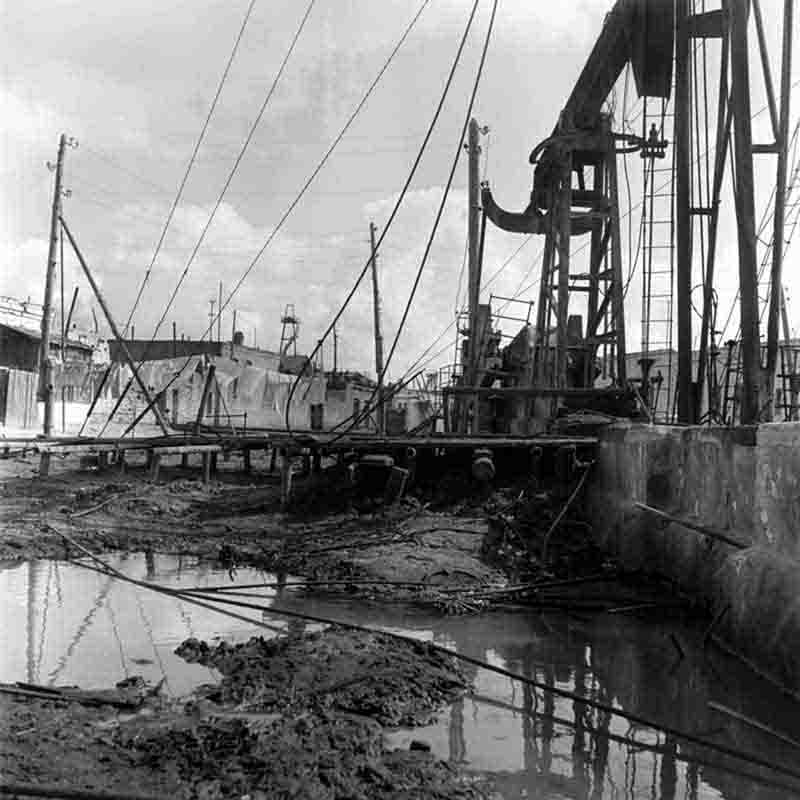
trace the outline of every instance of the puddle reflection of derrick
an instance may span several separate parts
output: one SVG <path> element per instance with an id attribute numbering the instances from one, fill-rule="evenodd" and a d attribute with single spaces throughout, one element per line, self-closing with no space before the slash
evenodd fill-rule
<path id="1" fill-rule="evenodd" d="M 456 764 L 461 764 L 467 762 L 466 756 L 467 752 L 466 742 L 464 730 L 464 700 L 462 697 L 451 705 L 448 729 L 448 757 L 450 762 Z"/>
<path id="2" fill-rule="evenodd" d="M 36 565 L 34 561 L 28 562 L 27 599 L 27 625 L 26 650 L 27 680 L 32 683 L 34 681 L 35 641 L 36 590 L 37 582 Z"/>
<path id="3" fill-rule="evenodd" d="M 73 653 L 85 634 L 91 627 L 98 612 L 104 605 L 112 586 L 114 579 L 113 577 L 108 577 L 89 610 L 80 623 L 66 650 L 48 676 L 48 684 L 52 686 L 66 667 Z"/>
<path id="4" fill-rule="evenodd" d="M 139 589 L 134 589 L 135 598 L 140 618 L 157 663 L 165 686 L 168 692 L 171 693 L 171 689 L 165 668 L 159 652 L 156 646 L 152 625 L 150 621 L 145 614 Z"/>
<path id="5" fill-rule="evenodd" d="M 120 657 L 120 662 L 122 670 L 126 679 L 130 677 L 128 669 L 126 656 L 123 644 L 119 633 L 119 629 L 117 621 L 110 598 L 106 606 L 111 626 L 115 639 Z"/>
<path id="6" fill-rule="evenodd" d="M 40 675 L 41 667 L 44 651 L 48 621 L 51 589 L 53 578 L 53 564 L 49 561 L 47 581 L 42 602 L 42 621 L 35 668 L 30 682 L 38 681 Z M 31 675 L 30 663 L 28 669 L 28 674 Z"/>
<path id="7" fill-rule="evenodd" d="M 513 683 L 512 702 L 476 694 L 475 700 L 519 716 L 523 749 L 523 769 L 511 772 L 500 772 L 493 777 L 502 796 L 540 798 L 556 795 L 577 800 L 598 800 L 611 796 L 647 796 L 661 800 L 675 800 L 678 786 L 678 762 L 676 742 L 649 729 L 640 742 L 633 730 L 622 736 L 611 731 L 612 714 L 580 700 L 559 701 L 553 692 L 538 690 L 528 684 L 522 684 L 522 705 L 518 704 Z M 570 683 L 575 693 L 608 705 L 617 695 L 613 673 L 600 676 L 595 671 L 592 637 L 568 624 L 565 631 L 557 624 L 545 626 L 548 634 L 539 638 L 533 630 L 528 642 L 493 646 L 493 651 L 506 663 L 506 668 L 553 687 Z M 685 769 L 687 798 L 697 798 L 697 765 L 690 764 Z M 631 670 L 622 670 L 620 677 L 624 680 Z"/>

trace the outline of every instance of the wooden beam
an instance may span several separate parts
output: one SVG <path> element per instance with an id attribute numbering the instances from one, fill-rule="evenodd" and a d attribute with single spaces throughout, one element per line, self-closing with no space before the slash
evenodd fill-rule
<path id="1" fill-rule="evenodd" d="M 133 373 L 134 378 L 151 406 L 160 428 L 165 435 L 169 435 L 169 430 L 160 411 L 153 401 L 149 390 L 142 378 L 127 346 L 85 260 L 69 228 L 61 216 L 60 221 L 74 251 L 112 331 L 119 344 L 125 358 Z"/>
<path id="2" fill-rule="evenodd" d="M 205 411 L 207 400 L 211 387 L 214 383 L 215 377 L 215 365 L 210 363 L 208 370 L 202 393 L 201 398 L 193 428 L 193 433 L 197 434 L 199 430 Z"/>

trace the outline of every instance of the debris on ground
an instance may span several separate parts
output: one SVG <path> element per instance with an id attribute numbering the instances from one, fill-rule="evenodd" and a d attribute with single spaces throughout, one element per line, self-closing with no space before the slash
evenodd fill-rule
<path id="1" fill-rule="evenodd" d="M 145 795 L 186 799 L 261 798 L 356 798 L 386 800 L 439 797 L 470 799 L 487 796 L 485 782 L 434 757 L 425 747 L 391 748 L 384 741 L 386 727 L 425 725 L 450 702 L 463 695 L 471 683 L 459 666 L 424 642 L 407 642 L 385 635 L 333 628 L 311 634 L 292 634 L 268 641 L 257 637 L 244 644 L 211 646 L 195 639 L 186 640 L 176 651 L 186 660 L 206 664 L 221 673 L 220 684 L 203 687 L 194 697 L 170 705 L 154 696 L 139 709 L 129 714 L 110 706 L 90 707 L 61 698 L 0 696 L 4 727 L 0 735 L 0 757 L 6 781 L 111 790 L 134 786 Z M 135 680 L 117 690 L 141 688 Z"/>
<path id="2" fill-rule="evenodd" d="M 406 643 L 390 636 L 335 628 L 316 633 L 293 635 L 267 640 L 256 636 L 246 643 L 232 646 L 224 641 L 212 649 L 205 643 L 190 639 L 181 644 L 175 652 L 185 660 L 213 668 L 222 674 L 220 684 L 205 688 L 201 695 L 215 702 L 234 705 L 238 710 L 264 712 L 291 709 L 337 710 L 364 715 L 390 726 L 427 724 L 437 710 L 460 695 L 467 685 L 467 679 L 458 665 L 425 642 Z"/>
<path id="3" fill-rule="evenodd" d="M 420 750 L 390 750 L 384 746 L 381 725 L 366 717 L 322 711 L 311 711 L 260 720 L 229 718 L 209 718 L 193 725 L 158 730 L 120 729 L 116 738 L 120 747 L 130 748 L 136 761 L 151 770 L 174 769 L 182 782 L 177 798 L 248 798 L 266 800 L 276 798 L 407 800 L 439 797 L 471 799 L 487 795 L 447 764 Z"/>

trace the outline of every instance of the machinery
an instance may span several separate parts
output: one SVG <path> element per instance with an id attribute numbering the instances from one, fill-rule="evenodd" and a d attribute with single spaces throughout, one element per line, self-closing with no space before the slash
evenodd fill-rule
<path id="1" fill-rule="evenodd" d="M 618 0 L 607 15 L 602 30 L 550 136 L 534 148 L 529 159 L 534 168 L 531 197 L 526 209 L 513 213 L 498 206 L 487 183 L 480 186 L 477 177 L 478 127 L 474 120 L 470 130 L 470 273 L 469 312 L 461 380 L 452 390 L 451 428 L 477 433 L 484 418 L 502 416 L 504 432 L 534 433 L 569 408 L 599 409 L 620 415 L 653 414 L 648 395 L 654 381 L 647 376 L 655 341 L 672 355 L 673 295 L 677 314 L 677 379 L 667 387 L 666 406 L 677 413 L 664 421 L 698 422 L 702 406 L 712 409 L 720 382 L 716 374 L 714 265 L 726 154 L 731 148 L 739 261 L 739 303 L 741 320 L 735 380 L 743 424 L 762 418 L 775 380 L 786 181 L 793 0 L 785 0 L 780 106 L 776 103 L 758 0 L 722 0 L 718 9 L 692 0 Z M 504 231 L 543 236 L 544 243 L 535 323 L 500 349 L 488 306 L 479 303 L 482 249 L 487 219 Z M 641 155 L 645 184 L 642 219 L 645 256 L 642 271 L 642 374 L 630 376 L 626 362 L 625 295 L 635 265 L 623 266 L 617 167 L 620 153 Z M 759 328 L 753 154 L 777 154 L 772 262 L 766 357 L 763 365 Z M 748 31 L 755 25 L 775 140 L 767 144 L 752 143 Z M 619 130 L 606 105 L 620 76 L 629 68 L 644 108 L 640 128 Z M 655 171 L 669 173 L 663 222 L 653 219 Z M 670 238 L 657 247 L 652 240 L 656 224 L 670 225 Z M 668 251 L 669 265 L 662 270 L 652 261 L 654 250 Z M 702 323 L 693 331 L 693 302 Z M 662 323 L 663 337 L 652 336 L 654 323 Z M 708 97 L 718 93 L 717 108 L 710 111 Z M 663 297 L 667 311 L 654 311 L 654 304 Z M 701 288 L 702 299 L 693 301 L 692 290 Z M 699 357 L 692 353 L 699 339 Z"/>
<path id="2" fill-rule="evenodd" d="M 551 135 L 533 149 L 528 161 L 535 166 L 530 202 L 523 212 L 509 212 L 497 205 L 487 184 L 482 187 L 480 199 L 484 217 L 505 231 L 544 236 L 544 251 L 534 331 L 524 329 L 506 349 L 504 360 L 507 369 L 501 380 L 505 392 L 482 393 L 485 402 L 473 403 L 472 418 L 487 416 L 479 410 L 489 399 L 495 404 L 489 415 L 503 414 L 514 432 L 534 432 L 572 397 L 583 407 L 597 406 L 618 413 L 634 413 L 635 405 L 628 389 L 623 304 L 623 277 L 618 196 L 617 153 L 623 148 L 649 158 L 663 158 L 667 143 L 654 126 L 646 138 L 614 132 L 610 117 L 603 112 L 604 104 L 625 67 L 630 63 L 639 95 L 667 100 L 672 82 L 674 15 L 673 0 L 617 0 Z M 464 371 L 474 385 L 485 386 L 497 372 L 474 368 L 497 354 L 485 345 L 492 340 L 491 326 L 480 320 L 490 312 L 485 304 L 470 314 L 474 330 L 489 330 L 489 336 L 471 336 L 466 344 L 473 369 Z M 591 240 L 586 270 L 576 272 L 571 255 L 573 238 Z M 595 385 L 599 377 L 604 379 L 602 388 Z"/>

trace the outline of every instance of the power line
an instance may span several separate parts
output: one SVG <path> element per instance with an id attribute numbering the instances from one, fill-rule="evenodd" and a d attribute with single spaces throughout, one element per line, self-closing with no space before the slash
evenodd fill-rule
<path id="1" fill-rule="evenodd" d="M 287 219 L 324 166 L 364 106 L 423 12 L 431 0 L 423 0 L 423 3 L 397 43 L 379 72 L 337 136 L 298 193 L 234 287 L 220 309 L 220 313 L 225 309 L 278 233 Z M 401 199 L 406 193 L 431 134 L 432 128 L 428 132 L 401 194 Z M 388 223 L 378 241 L 377 248 L 381 244 L 388 228 Z M 437 118 L 444 102 L 440 102 L 436 117 Z M 369 267 L 369 260 L 362 276 Z M 327 337 L 331 327 L 323 338 Z M 396 211 L 397 205 L 390 220 Z"/>
<path id="2" fill-rule="evenodd" d="M 381 377 L 384 378 L 393 357 L 408 316 L 434 241 L 448 197 L 462 151 L 462 143 L 466 136 L 467 130 L 480 83 L 494 25 L 497 10 L 498 0 L 494 0 L 490 19 L 480 59 L 465 117 L 460 138 L 455 153 L 448 178 L 430 235 L 408 299 L 391 348 L 385 362 Z"/>
<path id="3" fill-rule="evenodd" d="M 268 104 L 305 25 L 316 0 L 311 0 L 292 40 L 266 97 L 246 139 L 213 210 L 156 326 L 139 363 L 139 367 L 146 361 L 150 347 L 154 342 L 158 332 L 172 305 L 215 215 Z M 251 0 L 238 36 L 207 118 L 206 123 L 193 153 L 191 161 L 172 208 L 157 248 L 156 254 L 163 242 L 169 222 L 175 211 L 187 179 L 189 171 L 196 155 L 225 80 L 256 0 Z M 155 256 L 146 274 L 125 327 L 126 331 L 141 298 L 145 283 L 149 277 Z M 175 381 L 191 361 L 190 356 L 168 385 Z M 107 427 L 111 420 L 110 415 L 103 429 Z M 213 325 L 216 320 L 212 320 L 209 330 L 213 330 Z M 217 318 L 222 314 L 220 308 Z"/>
<path id="4" fill-rule="evenodd" d="M 503 263 L 492 275 L 482 289 L 487 289 L 505 269 L 518 255 L 527 244 L 535 237 L 532 233 L 523 242 Z M 457 318 L 451 321 L 426 349 L 411 365 L 406 372 L 405 376 L 417 368 L 426 356 L 457 322 Z M 522 294 L 532 289 L 540 282 L 539 278 L 522 287 L 525 280 L 532 270 L 542 252 L 541 250 L 533 260 L 532 266 L 523 277 L 520 284 L 512 295 L 512 299 L 516 299 Z M 632 204 L 629 191 L 628 210 L 619 218 L 624 219 L 630 216 L 643 203 Z M 626 110 L 626 91 L 623 101 L 623 131 L 626 127 L 630 128 L 630 123 L 634 121 L 629 119 Z M 430 357 L 422 366 L 423 368 L 451 345 L 447 346 Z M 765 105 L 753 114 L 753 120 L 769 107 Z M 641 229 L 637 241 L 637 257 L 633 262 L 638 261 L 638 252 L 641 241 Z M 626 285 L 626 291 L 632 277 L 632 271 L 629 266 L 629 273 Z M 659 191 L 670 183 L 670 179 L 653 191 Z M 716 145 L 707 148 L 707 154 L 716 149 Z M 509 305 L 509 301 L 500 306 L 499 312 Z M 800 83 L 800 79 L 792 83 L 793 89 Z M 577 249 L 575 254 L 586 248 L 587 244 Z M 725 328 L 730 320 L 730 314 L 727 322 Z M 764 224 L 762 220 L 762 229 Z"/>
<path id="5" fill-rule="evenodd" d="M 315 357 L 325 340 L 331 333 L 346 309 L 371 265 L 372 259 L 377 254 L 393 223 L 408 190 L 441 114 L 474 19 L 479 0 L 474 0 L 471 11 L 433 117 L 429 125 L 414 162 L 373 251 L 353 285 L 334 318 L 308 358 L 305 366 L 292 385 L 287 400 L 285 418 L 286 429 L 291 432 L 289 417 L 291 401 L 302 374 Z M 419 15 L 427 4 L 426 0 L 418 13 Z"/>
<path id="6" fill-rule="evenodd" d="M 141 299 L 144 290 L 164 241 L 176 209 L 180 201 L 200 147 L 203 141 L 215 109 L 246 28 L 256 1 L 250 0 L 244 17 L 231 52 L 218 85 L 199 136 L 196 142 L 177 192 L 164 225 L 153 255 L 141 283 L 135 300 L 123 329 L 123 335 L 126 333 Z"/>
<path id="7" fill-rule="evenodd" d="M 492 10 L 484 41 L 480 58 L 462 128 L 448 177 L 430 235 L 410 293 L 388 355 L 378 378 L 378 386 L 382 385 L 400 339 L 414 300 L 445 207 L 462 151 L 462 145 L 466 135 L 483 72 L 496 16 L 498 0 L 493 0 Z M 365 411 L 342 432 L 335 437 L 333 441 L 340 439 L 361 421 L 367 412 Z M 367 410 L 374 401 L 378 390 L 377 385 L 367 404 Z M 380 403 L 384 402 L 382 397 Z"/>
<path id="8" fill-rule="evenodd" d="M 221 315 L 256 264 L 323 167 L 362 109 L 413 29 L 425 9 L 431 0 L 423 0 L 419 9 L 408 25 L 375 78 L 335 139 L 307 180 L 274 229 L 217 312 L 217 318 Z M 433 128 L 433 124 L 429 130 L 413 168 L 401 194 L 401 199 L 407 190 Z M 192 360 L 188 357 L 181 368 L 176 372 L 163 391 L 175 382 Z M 213 329 L 216 319 L 212 319 L 202 338 Z M 287 405 L 287 412 L 295 386 L 296 382 L 292 387 Z M 437 110 L 436 119 L 444 103 L 443 98 Z M 362 278 L 371 263 L 368 261 L 362 273 Z M 333 329 L 332 324 L 325 336 Z M 379 241 L 383 240 L 386 228 Z M 398 203 L 393 214 L 397 212 Z"/>
<path id="9" fill-rule="evenodd" d="M 488 288 L 530 242 L 534 238 L 534 234 L 530 234 L 525 239 L 521 245 L 513 252 L 489 278 L 482 288 L 484 290 Z"/>
<path id="10" fill-rule="evenodd" d="M 162 185 L 145 178 L 137 172 L 124 166 L 115 158 L 83 143 L 81 149 L 95 156 L 105 162 L 110 166 L 136 180 L 143 185 L 156 190 L 164 194 L 172 194 L 172 190 L 168 189 Z"/>
<path id="11" fill-rule="evenodd" d="M 303 17 L 298 27 L 256 118 L 253 123 L 216 201 L 213 209 L 196 243 L 181 275 L 153 332 L 152 339 L 154 340 L 176 297 L 200 248 L 222 202 L 260 122 L 273 95 L 278 83 L 284 72 L 285 68 L 315 4 L 316 0 L 310 0 Z M 222 310 L 220 307 L 218 317 Z"/>
<path id="12" fill-rule="evenodd" d="M 459 273 L 454 304 L 456 310 L 458 309 L 463 279 L 465 273 L 467 260 L 469 239 L 465 236 L 464 251 L 463 249 L 462 261 Z"/>

